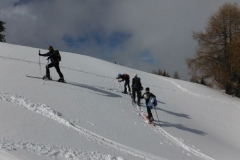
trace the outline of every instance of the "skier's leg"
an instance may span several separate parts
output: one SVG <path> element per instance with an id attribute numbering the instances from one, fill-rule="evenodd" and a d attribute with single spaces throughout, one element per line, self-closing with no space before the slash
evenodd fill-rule
<path id="1" fill-rule="evenodd" d="M 135 103 L 135 96 L 136 92 L 133 88 L 132 93 L 132 98 Z"/>
<path id="2" fill-rule="evenodd" d="M 50 77 L 50 69 L 48 69 L 54 66 L 54 65 L 55 64 L 51 63 L 47 65 L 46 68 L 46 76 L 49 77 Z"/>
<path id="3" fill-rule="evenodd" d="M 125 80 L 124 87 L 124 93 L 127 93 L 127 88 L 126 90 L 127 82 Z"/>
<path id="4" fill-rule="evenodd" d="M 55 66 L 55 68 L 57 72 L 59 75 L 60 79 L 64 79 L 64 77 L 60 70 L 59 63 L 56 63 Z"/>
<path id="5" fill-rule="evenodd" d="M 129 83 L 130 83 L 129 79 L 127 80 L 126 81 L 126 86 L 128 87 L 128 91 L 130 95 L 131 93 L 131 91 Z"/>
<path id="6" fill-rule="evenodd" d="M 148 117 L 151 121 L 152 116 L 153 118 L 152 113 L 150 107 L 147 107 Z"/>
<path id="7" fill-rule="evenodd" d="M 138 102 L 137 100 L 138 104 L 139 106 L 140 104 L 141 91 L 139 90 L 137 90 L 137 96 Z"/>
<path id="8" fill-rule="evenodd" d="M 150 109 L 147 105 L 147 108 L 148 118 L 150 118 Z"/>

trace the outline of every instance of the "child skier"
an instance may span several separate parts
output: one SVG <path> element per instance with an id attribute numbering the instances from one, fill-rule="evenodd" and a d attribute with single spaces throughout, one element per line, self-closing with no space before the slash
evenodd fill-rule
<path id="1" fill-rule="evenodd" d="M 147 117 L 151 123 L 153 120 L 154 120 L 152 114 L 151 110 L 155 105 L 156 107 L 156 96 L 149 91 L 151 90 L 147 87 L 145 90 L 145 92 L 141 97 L 142 100 L 144 98 L 146 102 L 148 116 Z"/>
<path id="2" fill-rule="evenodd" d="M 121 73 L 118 74 L 116 80 L 117 78 L 119 83 L 120 82 L 125 81 L 124 86 L 124 90 L 125 91 L 121 92 L 127 94 L 127 86 L 128 88 L 129 94 L 131 94 L 131 91 L 129 83 L 130 83 L 130 76 L 127 74 L 119 74 Z M 119 80 L 120 79 L 122 80 Z"/>

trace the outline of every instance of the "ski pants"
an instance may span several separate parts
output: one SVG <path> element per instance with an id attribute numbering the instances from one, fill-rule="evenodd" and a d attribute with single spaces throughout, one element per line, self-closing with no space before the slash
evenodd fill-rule
<path id="1" fill-rule="evenodd" d="M 139 103 L 140 105 L 141 92 L 140 90 L 132 89 L 132 97 L 135 102 L 135 97 L 137 93 L 137 103 Z"/>
<path id="2" fill-rule="evenodd" d="M 128 88 L 129 93 L 131 93 L 131 91 L 129 83 L 130 83 L 129 79 L 126 79 L 124 85 L 124 91 L 126 94 L 127 90 L 127 86 Z"/>
<path id="3" fill-rule="evenodd" d="M 55 67 L 56 70 L 59 75 L 60 78 L 64 78 L 64 77 L 60 70 L 59 63 L 60 62 L 55 62 L 48 64 L 46 67 L 46 75 L 49 76 L 50 76 L 50 72 L 49 68 L 54 67 Z"/>
<path id="4" fill-rule="evenodd" d="M 154 117 L 152 115 L 151 108 L 147 106 L 147 110 L 148 116 L 149 118 Z"/>

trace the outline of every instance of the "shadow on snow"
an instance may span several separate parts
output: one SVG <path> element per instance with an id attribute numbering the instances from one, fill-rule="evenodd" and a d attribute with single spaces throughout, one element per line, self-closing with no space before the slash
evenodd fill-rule
<path id="1" fill-rule="evenodd" d="M 167 122 L 161 121 L 161 125 L 157 124 L 155 124 L 161 127 L 174 127 L 181 130 L 190 132 L 196 134 L 203 136 L 207 134 L 207 133 L 204 132 L 199 130 L 189 128 L 183 125 L 179 124 L 174 124 Z"/>
<path id="2" fill-rule="evenodd" d="M 120 95 L 113 93 L 109 91 L 103 90 L 105 89 L 99 89 L 102 87 L 92 86 L 88 85 L 74 82 L 68 82 L 69 85 L 71 85 L 87 89 L 91 90 L 95 92 L 102 93 L 100 94 L 106 96 L 111 97 L 113 97 L 118 98 L 116 97 L 121 97 Z"/>

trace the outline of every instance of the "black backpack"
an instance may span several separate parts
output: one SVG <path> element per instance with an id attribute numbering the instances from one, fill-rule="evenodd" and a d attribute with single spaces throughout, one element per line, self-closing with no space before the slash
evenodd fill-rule
<path id="1" fill-rule="evenodd" d="M 133 86 L 131 86 L 135 89 L 140 89 L 140 91 L 142 87 L 140 78 L 136 77 L 134 78 L 133 79 Z"/>
<path id="2" fill-rule="evenodd" d="M 61 61 L 61 56 L 59 50 L 54 50 L 54 56 L 55 58 L 58 62 Z"/>

